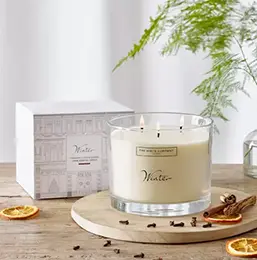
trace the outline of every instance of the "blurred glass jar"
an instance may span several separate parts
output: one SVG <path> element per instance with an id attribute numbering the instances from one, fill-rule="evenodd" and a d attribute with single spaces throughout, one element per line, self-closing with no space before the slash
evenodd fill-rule
<path id="1" fill-rule="evenodd" d="M 251 132 L 245 137 L 243 147 L 243 162 L 244 174 L 251 177 L 256 178 L 257 178 L 257 129 Z"/>

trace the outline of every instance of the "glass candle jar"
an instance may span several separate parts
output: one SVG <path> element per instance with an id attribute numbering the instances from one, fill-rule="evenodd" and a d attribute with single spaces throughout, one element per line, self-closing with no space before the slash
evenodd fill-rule
<path id="1" fill-rule="evenodd" d="M 257 130 L 255 130 L 251 132 L 245 137 L 243 145 L 243 162 L 244 174 L 251 177 L 256 178 L 257 178 Z"/>
<path id="2" fill-rule="evenodd" d="M 138 114 L 116 117 L 109 121 L 110 130 L 112 165 L 112 169 L 110 178 L 110 184 L 111 204 L 114 208 L 124 212 L 150 216 L 179 216 L 199 212 L 205 209 L 210 205 L 211 187 L 211 159 L 212 127 L 213 123 L 211 119 L 189 114 L 173 113 L 146 113 L 142 114 Z"/>

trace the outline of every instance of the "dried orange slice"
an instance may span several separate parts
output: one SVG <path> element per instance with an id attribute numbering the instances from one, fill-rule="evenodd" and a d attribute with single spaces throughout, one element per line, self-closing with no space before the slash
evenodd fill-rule
<path id="1" fill-rule="evenodd" d="M 222 214 L 216 213 L 209 217 L 204 218 L 205 221 L 214 223 L 225 224 L 234 224 L 240 222 L 242 219 L 242 215 L 239 213 L 229 216 L 224 215 Z"/>
<path id="2" fill-rule="evenodd" d="M 0 210 L 0 215 L 5 218 L 12 219 L 26 219 L 38 213 L 40 209 L 35 206 L 31 206 L 25 205 L 27 206 L 19 206 L 8 208 L 6 208 L 1 211 Z"/>
<path id="3" fill-rule="evenodd" d="M 242 257 L 246 257 L 250 258 L 257 257 L 257 239 L 255 238 L 240 238 L 229 241 L 226 244 L 226 249 L 229 254 L 235 256 Z"/>

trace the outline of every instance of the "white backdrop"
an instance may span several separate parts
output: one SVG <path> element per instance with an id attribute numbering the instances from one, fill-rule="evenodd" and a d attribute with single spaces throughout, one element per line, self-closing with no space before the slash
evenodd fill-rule
<path id="1" fill-rule="evenodd" d="M 3 74 L 1 78 L 3 82 L 0 86 L 1 109 L 0 120 L 1 125 L 0 154 L 0 161 L 10 162 L 15 161 L 14 126 L 15 101 L 26 101 L 51 99 L 60 100 L 92 99 L 109 96 L 110 76 L 110 52 L 108 27 L 109 19 L 107 8 L 107 1 L 59 0 L 0 0 L 1 5 L 6 8 L 0 8 L 0 12 L 5 17 L 2 22 L 4 31 L 0 46 L 4 54 L 0 59 L 3 63 Z"/>
<path id="2" fill-rule="evenodd" d="M 209 60 L 202 61 L 201 55 L 195 56 L 184 51 L 177 56 L 164 59 L 157 54 L 161 44 L 147 47 L 140 57 L 126 64 L 112 75 L 111 71 L 116 62 L 129 50 L 133 43 L 137 41 L 148 22 L 148 17 L 155 14 L 157 4 L 164 0 L 87 0 L 0 0 L 0 133 L 0 161 L 11 162 L 15 160 L 14 132 L 14 106 L 16 101 L 23 101 L 53 99 L 92 99 L 100 97 L 112 97 L 116 100 L 139 111 L 178 111 L 199 113 L 203 107 L 203 102 L 198 98 L 190 94 L 191 89 L 202 80 L 202 74 L 209 68 Z M 249 87 L 253 98 L 249 99 L 241 95 L 233 97 L 240 112 L 227 111 L 227 115 L 232 120 L 228 123 L 218 122 L 221 134 L 215 137 L 213 152 L 214 156 L 214 162 L 227 163 L 240 163 L 242 159 L 242 142 L 246 133 L 257 127 L 257 119 L 253 117 L 257 108 L 257 88 Z"/>

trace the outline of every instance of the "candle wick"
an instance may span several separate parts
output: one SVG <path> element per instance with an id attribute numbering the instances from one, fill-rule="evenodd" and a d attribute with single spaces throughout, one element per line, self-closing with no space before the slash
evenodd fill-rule
<path id="1" fill-rule="evenodd" d="M 143 133 L 144 127 L 144 120 L 143 115 L 141 115 L 140 120 L 140 125 L 141 133 Z"/>
<path id="2" fill-rule="evenodd" d="M 158 121 L 156 126 L 157 130 L 157 138 L 161 137 L 160 136 L 160 123 Z"/>
<path id="3" fill-rule="evenodd" d="M 180 121 L 180 133 L 182 133 L 182 129 L 184 124 L 184 116 L 181 116 Z"/>

